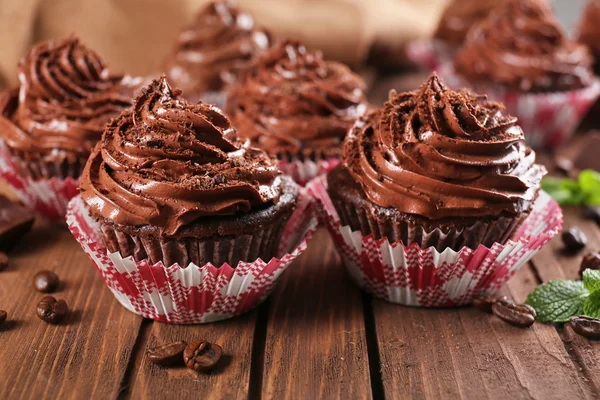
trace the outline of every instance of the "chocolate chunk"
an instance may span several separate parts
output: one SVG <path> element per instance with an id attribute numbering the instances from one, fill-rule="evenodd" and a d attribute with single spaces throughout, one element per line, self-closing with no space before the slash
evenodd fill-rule
<path id="1" fill-rule="evenodd" d="M 4 196 L 0 195 L 0 251 L 9 251 L 24 235 L 30 231 L 33 225 L 35 218 L 33 214 L 21 205 L 13 202 Z"/>

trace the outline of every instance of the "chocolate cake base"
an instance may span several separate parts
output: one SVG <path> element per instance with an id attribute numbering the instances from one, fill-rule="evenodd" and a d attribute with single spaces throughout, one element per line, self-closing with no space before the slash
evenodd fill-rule
<path id="1" fill-rule="evenodd" d="M 422 248 L 434 247 L 441 252 L 448 248 L 458 251 L 465 246 L 474 249 L 481 245 L 490 247 L 496 242 L 503 244 L 507 241 L 527 217 L 530 212 L 525 212 L 518 215 L 501 215 L 496 217 L 452 218 L 434 221 L 421 216 L 402 213 L 395 209 L 382 207 L 372 203 L 366 196 L 360 185 L 342 165 L 338 165 L 328 176 L 328 193 L 339 215 L 342 224 L 350 226 L 353 231 L 360 231 L 364 235 L 372 234 L 375 239 L 387 238 L 390 243 L 401 242 L 405 245 L 416 243 Z"/>
<path id="2" fill-rule="evenodd" d="M 252 262 L 259 258 L 267 262 L 273 257 L 282 256 L 277 253 L 284 229 L 296 206 L 298 195 L 298 187 L 289 177 L 284 177 L 282 184 L 283 192 L 277 203 L 239 215 L 220 217 L 202 218 L 192 225 L 184 228 L 172 237 L 163 236 L 158 228 L 151 226 L 123 226 L 93 215 L 100 224 L 105 244 L 110 252 L 118 252 L 124 257 L 131 257 L 138 262 L 147 259 L 153 264 L 162 261 L 166 267 L 176 263 L 186 268 L 191 262 L 199 266 L 209 263 L 219 268 L 224 262 L 235 268 L 240 261 Z"/>

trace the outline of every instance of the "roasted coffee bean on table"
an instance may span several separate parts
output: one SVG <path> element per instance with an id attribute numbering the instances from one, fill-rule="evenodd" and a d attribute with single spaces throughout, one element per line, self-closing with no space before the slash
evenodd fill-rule
<path id="1" fill-rule="evenodd" d="M 60 282 L 58 276 L 54 272 L 47 270 L 42 270 L 35 275 L 33 280 L 33 284 L 36 290 L 43 293 L 51 293 L 55 291 L 58 287 Z"/>
<path id="2" fill-rule="evenodd" d="M 58 300 L 52 296 L 44 296 L 39 302 L 37 306 L 37 313 L 38 317 L 48 323 L 55 324 L 61 322 L 68 313 L 68 308 L 67 303 L 63 300 Z"/>
<path id="3" fill-rule="evenodd" d="M 9 260 L 7 254 L 3 252 L 0 252 L 0 271 L 1 271 L 5 270 L 8 266 L 8 264 Z"/>
<path id="4" fill-rule="evenodd" d="M 592 339 L 600 339 L 600 319 L 593 318 L 585 316 L 577 316 L 569 319 L 569 324 L 574 331 L 578 334 L 587 338 Z"/>
<path id="5" fill-rule="evenodd" d="M 587 239 L 584 233 L 579 229 L 575 227 L 572 227 L 562 233 L 562 240 L 566 250 L 570 252 L 576 252 L 584 248 L 587 243 Z"/>
<path id="6" fill-rule="evenodd" d="M 492 306 L 492 310 L 495 315 L 504 321 L 518 327 L 529 327 L 535 322 L 536 316 L 536 312 L 534 308 L 526 304 L 516 304 L 509 300 L 502 299 L 495 302 Z"/>
<path id="7" fill-rule="evenodd" d="M 7 317 L 7 312 L 4 310 L 0 310 L 0 325 L 1 325 L 6 321 Z"/>
<path id="8" fill-rule="evenodd" d="M 179 364 L 183 365 L 183 354 L 186 347 L 187 343 L 183 341 L 179 341 L 177 342 L 171 343 L 155 347 L 147 351 L 147 356 L 150 361 L 156 364 L 164 366 L 173 366 Z"/>
<path id="9" fill-rule="evenodd" d="M 472 304 L 475 308 L 484 312 L 491 313 L 492 313 L 492 306 L 495 302 L 499 300 L 504 300 L 508 298 L 506 296 L 498 297 L 486 297 L 478 296 L 473 299 L 473 300 Z"/>
<path id="10" fill-rule="evenodd" d="M 587 219 L 595 221 L 596 223 L 600 225 L 600 207 L 596 206 L 588 206 L 590 205 L 583 207 L 583 217 Z"/>
<path id="11" fill-rule="evenodd" d="M 212 344 L 205 340 L 200 339 L 188 344 L 184 351 L 184 361 L 187 367 L 197 372 L 203 372 L 211 370 L 216 366 L 222 355 L 222 348 L 216 344 Z"/>
<path id="12" fill-rule="evenodd" d="M 582 278 L 583 271 L 587 269 L 598 270 L 600 269 L 600 253 L 596 252 L 592 253 L 590 253 L 585 255 L 582 260 L 580 265 L 579 274 L 580 278 Z"/>

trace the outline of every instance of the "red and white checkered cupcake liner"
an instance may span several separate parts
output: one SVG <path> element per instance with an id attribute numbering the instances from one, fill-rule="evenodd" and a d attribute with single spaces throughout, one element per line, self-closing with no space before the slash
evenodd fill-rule
<path id="1" fill-rule="evenodd" d="M 241 314 L 257 306 L 268 296 L 280 276 L 296 258 L 303 253 L 317 226 L 314 202 L 310 196 L 301 195 L 296 209 L 290 218 L 281 241 L 280 253 L 285 253 L 281 258 L 273 258 L 268 262 L 258 259 L 252 262 L 241 262 L 234 268 L 227 264 L 216 267 L 209 263 L 200 267 L 192 263 L 183 268 L 178 265 L 165 266 L 160 262 L 150 266 L 149 261 L 135 262 L 132 257 L 124 258 L 118 253 L 109 254 L 98 231 L 98 225 L 90 215 L 80 196 L 71 199 L 67 213 L 67 225 L 76 239 L 93 262 L 107 285 L 119 302 L 130 311 L 149 319 L 174 324 L 185 324 L 206 323 L 230 318 Z"/>
<path id="2" fill-rule="evenodd" d="M 36 180 L 30 177 L 25 177 L 20 174 L 19 169 L 5 143 L 0 140 L 0 178 L 6 182 L 17 196 L 24 206 L 34 211 L 38 214 L 52 221 L 63 223 L 69 200 L 78 194 L 78 188 L 79 180 L 71 178 L 63 179 L 59 178 L 43 179 Z"/>
<path id="3" fill-rule="evenodd" d="M 447 62 L 452 60 L 454 52 L 451 48 L 444 43 L 438 40 L 429 38 L 425 38 L 412 41 L 407 45 L 406 52 L 407 58 L 415 64 L 430 72 L 435 71 L 442 65 Z"/>
<path id="4" fill-rule="evenodd" d="M 449 87 L 456 89 L 467 87 L 479 93 L 488 95 L 489 99 L 503 103 L 506 108 L 507 113 L 516 116 L 525 134 L 525 138 L 529 145 L 535 148 L 554 148 L 570 139 L 573 134 L 588 111 L 600 94 L 600 81 L 596 80 L 589 86 L 578 90 L 550 93 L 532 93 L 503 90 L 499 87 L 482 87 L 470 84 L 464 79 L 455 73 L 452 63 L 444 63 L 437 72 Z"/>
<path id="5" fill-rule="evenodd" d="M 332 157 L 326 160 L 319 160 L 315 161 L 309 160 L 305 161 L 293 160 L 295 161 L 281 160 L 278 161 L 280 170 L 285 174 L 291 176 L 297 184 L 304 186 L 311 180 L 330 171 L 339 164 L 340 160 Z"/>
<path id="6" fill-rule="evenodd" d="M 471 303 L 474 296 L 493 294 L 520 268 L 524 265 L 553 237 L 560 231 L 562 224 L 562 209 L 547 193 L 540 192 L 531 212 L 511 240 L 504 244 L 496 243 L 490 248 L 481 245 L 476 249 L 465 247 L 458 251 L 447 249 L 440 253 L 433 247 L 422 249 L 416 243 L 406 246 L 399 242 L 390 244 L 385 238 L 377 240 L 371 235 L 363 236 L 360 231 L 352 231 L 349 226 L 342 226 L 340 220 L 328 194 L 326 178 L 320 177 L 310 182 L 307 187 L 308 192 L 317 199 L 322 220 L 326 223 L 349 274 L 360 287 L 378 298 L 402 305 L 430 307 L 452 307 Z"/>

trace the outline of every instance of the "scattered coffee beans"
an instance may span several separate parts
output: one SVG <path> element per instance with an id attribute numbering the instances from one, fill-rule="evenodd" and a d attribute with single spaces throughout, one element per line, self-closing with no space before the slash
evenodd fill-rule
<path id="1" fill-rule="evenodd" d="M 526 304 L 516 304 L 508 300 L 499 300 L 492 305 L 492 310 L 495 315 L 504 321 L 518 327 L 530 327 L 535 321 L 536 313 L 534 308 Z"/>
<path id="2" fill-rule="evenodd" d="M 590 253 L 584 256 L 582 260 L 580 265 L 579 274 L 580 278 L 582 278 L 583 271 L 587 269 L 599 270 L 600 268 L 600 253 L 594 252 L 595 253 Z"/>
<path id="3" fill-rule="evenodd" d="M 569 176 L 573 169 L 573 165 L 572 161 L 566 158 L 560 157 L 556 157 L 555 160 L 555 167 L 556 171 L 563 175 L 568 176 Z"/>
<path id="4" fill-rule="evenodd" d="M 55 291 L 58 287 L 60 282 L 58 276 L 54 272 L 47 270 L 42 270 L 35 275 L 33 280 L 33 284 L 36 290 L 43 293 L 51 293 Z"/>
<path id="5" fill-rule="evenodd" d="M 587 239 L 585 235 L 582 231 L 575 227 L 572 227 L 562 233 L 562 240 L 564 244 L 566 250 L 570 252 L 576 252 L 584 248 L 587 243 Z"/>
<path id="6" fill-rule="evenodd" d="M 6 321 L 7 317 L 7 312 L 4 310 L 0 310 L 0 325 L 1 325 Z"/>
<path id="7" fill-rule="evenodd" d="M 179 364 L 183 364 L 183 354 L 186 347 L 187 343 L 183 341 L 176 342 L 156 347 L 148 350 L 147 355 L 149 360 L 154 363 L 159 365 L 166 366 L 171 366 Z"/>
<path id="8" fill-rule="evenodd" d="M 594 339 L 600 339 L 600 319 L 597 319 L 585 316 L 577 316 L 569 319 L 569 324 L 574 331 L 578 334 L 587 338 Z"/>
<path id="9" fill-rule="evenodd" d="M 57 300 L 52 296 L 44 296 L 40 301 L 37 306 L 37 313 L 38 317 L 48 323 L 55 324 L 60 322 L 66 316 L 68 312 L 68 308 L 67 303 L 63 300 Z"/>
<path id="10" fill-rule="evenodd" d="M 496 301 L 503 300 L 507 300 L 507 296 L 503 296 L 499 298 L 495 297 L 475 297 L 473 300 L 472 305 L 479 310 L 489 313 L 492 313 L 492 306 Z"/>
<path id="11" fill-rule="evenodd" d="M 9 261 L 8 257 L 5 252 L 0 252 L 0 271 L 2 271 L 8 267 L 8 263 Z"/>
<path id="12" fill-rule="evenodd" d="M 184 356 L 183 354 L 184 361 L 187 367 L 197 372 L 204 372 L 210 370 L 216 366 L 222 355 L 222 348 L 218 345 L 210 343 L 201 339 L 188 344 L 184 351 Z"/>
<path id="13" fill-rule="evenodd" d="M 596 223 L 600 225 L 600 207 L 596 206 L 585 206 L 583 209 L 583 217 L 587 219 L 595 221 Z"/>

